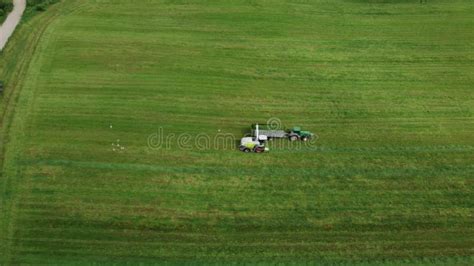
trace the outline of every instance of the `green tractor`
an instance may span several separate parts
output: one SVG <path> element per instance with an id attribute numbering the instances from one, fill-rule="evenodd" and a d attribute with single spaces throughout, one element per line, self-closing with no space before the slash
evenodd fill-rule
<path id="1" fill-rule="evenodd" d="M 302 129 L 299 127 L 294 127 L 289 131 L 288 136 L 290 140 L 291 141 L 295 141 L 300 140 L 305 142 L 314 137 L 314 134 L 309 131 L 300 130 Z"/>

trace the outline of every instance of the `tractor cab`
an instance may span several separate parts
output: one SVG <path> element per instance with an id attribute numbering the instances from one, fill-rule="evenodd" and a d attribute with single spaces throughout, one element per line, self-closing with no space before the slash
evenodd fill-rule
<path id="1" fill-rule="evenodd" d="M 302 128 L 295 126 L 290 131 L 289 135 L 289 139 L 292 141 L 300 140 L 302 141 L 306 141 L 313 137 L 315 135 L 309 131 L 305 131 L 300 129 Z"/>

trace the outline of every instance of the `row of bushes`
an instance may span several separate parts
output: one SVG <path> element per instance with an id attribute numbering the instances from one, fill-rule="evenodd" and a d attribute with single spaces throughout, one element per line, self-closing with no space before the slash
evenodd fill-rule
<path id="1" fill-rule="evenodd" d="M 27 5 L 28 9 L 38 11 L 45 11 L 49 5 L 51 5 L 60 1 L 61 0 L 27 0 Z M 13 1 L 11 0 L 0 0 L 0 24 L 4 21 L 8 13 L 12 11 L 13 7 Z"/>
<path id="2" fill-rule="evenodd" d="M 36 10 L 37 11 L 45 11 L 49 5 L 59 2 L 59 0 L 27 0 L 27 6 Z"/>
<path id="3" fill-rule="evenodd" d="M 4 18 L 13 8 L 13 5 L 12 0 L 0 0 L 0 17 L 2 22 Z"/>

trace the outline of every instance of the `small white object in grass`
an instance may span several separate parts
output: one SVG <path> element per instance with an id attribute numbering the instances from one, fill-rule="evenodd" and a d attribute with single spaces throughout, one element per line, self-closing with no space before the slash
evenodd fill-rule
<path id="1" fill-rule="evenodd" d="M 113 125 L 111 123 L 110 126 L 111 130 L 113 127 Z"/>
<path id="2" fill-rule="evenodd" d="M 121 150 L 124 150 L 126 148 L 122 147 L 121 146 Z"/>
<path id="3" fill-rule="evenodd" d="M 218 132 L 221 132 L 221 129 L 218 129 Z"/>

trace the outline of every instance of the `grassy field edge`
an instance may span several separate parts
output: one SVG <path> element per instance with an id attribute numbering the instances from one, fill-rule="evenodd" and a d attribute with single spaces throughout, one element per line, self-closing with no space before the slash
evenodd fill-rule
<path id="1" fill-rule="evenodd" d="M 19 180 L 12 180 L 17 172 L 7 160 L 14 158 L 17 151 L 14 146 L 18 142 L 17 138 L 21 136 L 21 117 L 19 123 L 13 123 L 18 116 L 16 111 L 20 111 L 19 105 L 25 105 L 28 101 L 31 91 L 22 91 L 23 86 L 28 79 L 27 74 L 31 63 L 39 55 L 36 52 L 40 46 L 41 40 L 51 23 L 57 19 L 63 9 L 65 2 L 54 6 L 47 11 L 32 17 L 25 17 L 23 21 L 1 54 L 0 60 L 2 77 L 5 83 L 4 93 L 1 97 L 0 108 L 0 165 L 1 171 L 0 175 L 1 179 L 0 186 L 0 210 L 1 214 L 0 225 L 0 262 L 7 262 L 10 260 L 9 247 L 11 239 L 11 234 L 13 233 L 11 219 L 13 215 L 16 195 L 15 184 Z"/>

